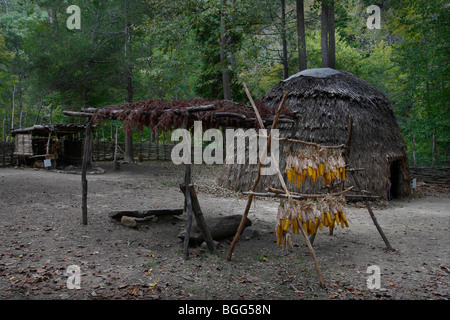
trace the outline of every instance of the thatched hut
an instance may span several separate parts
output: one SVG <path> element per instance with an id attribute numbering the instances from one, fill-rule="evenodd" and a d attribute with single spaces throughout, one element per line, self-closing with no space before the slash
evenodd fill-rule
<path id="1" fill-rule="evenodd" d="M 349 127 L 349 117 L 353 116 L 353 125 L 349 166 L 355 168 L 364 168 L 365 170 L 357 173 L 364 189 L 384 199 L 408 196 L 410 192 L 409 170 L 407 160 L 406 145 L 402 137 L 391 106 L 387 98 L 372 85 L 348 72 L 325 68 L 302 71 L 281 82 L 265 95 L 263 99 L 267 106 L 278 106 L 284 93 L 289 92 L 285 107 L 296 113 L 297 119 L 294 125 L 278 125 L 281 137 L 313 142 L 323 145 L 339 145 L 347 142 Z M 256 177 L 256 165 L 236 165 L 228 165 L 219 179 L 219 184 L 234 190 L 247 191 L 251 189 Z M 263 176 L 258 189 L 262 191 L 271 186 L 281 188 L 280 184 L 276 176 Z M 301 193 L 324 192 L 323 185 L 307 183 L 302 186 Z M 283 172 L 287 160 L 283 150 L 288 144 L 280 142 L 280 167 Z M 344 185 L 355 185 L 349 174 Z M 297 191 L 293 185 L 288 182 L 288 187 L 293 191 Z"/>

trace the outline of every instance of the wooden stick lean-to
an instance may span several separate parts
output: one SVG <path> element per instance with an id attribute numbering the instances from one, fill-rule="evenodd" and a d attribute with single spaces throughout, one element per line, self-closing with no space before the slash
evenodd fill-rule
<path id="1" fill-rule="evenodd" d="M 233 240 L 231 244 L 227 258 L 228 261 L 230 261 L 232 256 L 233 251 L 240 236 L 243 230 L 250 208 L 253 198 L 253 192 L 255 192 L 258 186 L 261 176 L 261 170 L 265 156 L 270 145 L 271 141 L 272 134 L 267 137 L 267 143 L 261 156 L 259 159 L 257 171 L 257 176 L 254 184 L 248 197 L 246 207 L 240 224 Z M 265 129 L 262 120 L 250 94 L 245 83 L 244 84 L 244 88 L 254 109 L 256 113 L 256 116 L 261 127 L 261 129 Z M 283 97 L 282 101 L 278 109 L 272 124 L 272 128 L 273 130 L 276 126 L 277 121 L 286 101 L 287 97 L 287 93 L 285 93 Z"/>

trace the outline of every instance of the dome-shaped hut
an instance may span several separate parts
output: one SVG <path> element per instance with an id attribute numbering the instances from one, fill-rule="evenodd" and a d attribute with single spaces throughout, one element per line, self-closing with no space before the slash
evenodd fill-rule
<path id="1" fill-rule="evenodd" d="M 285 107 L 294 111 L 297 117 L 294 124 L 278 124 L 281 137 L 313 142 L 322 145 L 337 145 L 346 144 L 349 130 L 349 118 L 353 116 L 353 126 L 348 165 L 353 168 L 364 168 L 364 171 L 356 172 L 364 189 L 384 199 L 408 196 L 410 192 L 410 186 L 406 147 L 389 101 L 380 91 L 365 81 L 348 72 L 325 68 L 302 71 L 281 82 L 263 97 L 266 106 L 278 106 L 285 92 L 289 92 Z M 242 164 L 227 165 L 218 181 L 221 185 L 234 190 L 249 191 L 253 186 L 256 176 L 256 165 Z M 257 190 L 262 191 L 269 187 L 281 188 L 277 176 L 262 176 Z M 305 193 L 324 192 L 322 184 L 304 183 L 300 192 Z M 280 142 L 280 168 L 283 172 L 286 164 L 286 156 L 283 151 L 287 144 Z M 345 185 L 356 185 L 348 173 Z M 292 184 L 286 183 L 291 191 L 298 191 Z"/>

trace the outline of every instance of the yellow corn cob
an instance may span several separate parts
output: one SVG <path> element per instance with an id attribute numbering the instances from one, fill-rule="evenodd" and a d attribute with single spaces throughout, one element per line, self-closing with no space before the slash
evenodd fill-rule
<path id="1" fill-rule="evenodd" d="M 286 231 L 287 231 L 287 230 L 289 227 L 290 223 L 290 219 L 285 219 L 283 230 Z"/>
<path id="2" fill-rule="evenodd" d="M 345 216 L 344 212 L 340 212 L 340 216 L 341 220 L 344 220 L 342 221 L 347 222 L 346 216 Z"/>
<path id="3" fill-rule="evenodd" d="M 328 220 L 325 213 L 320 214 L 322 215 L 322 222 L 325 227 L 328 227 Z"/>
<path id="4" fill-rule="evenodd" d="M 314 223 L 315 222 L 309 221 L 310 234 L 312 234 L 316 233 L 316 229 Z"/>
<path id="5" fill-rule="evenodd" d="M 293 180 L 292 179 L 292 172 L 290 168 L 289 171 L 288 169 L 286 173 L 287 173 L 288 182 L 289 181 Z"/>
<path id="6" fill-rule="evenodd" d="M 298 175 L 297 178 L 297 186 L 296 184 L 297 189 L 300 189 L 301 185 L 301 175 Z"/>
<path id="7" fill-rule="evenodd" d="M 319 168 L 319 172 L 320 176 L 323 176 L 325 173 L 325 165 L 324 163 L 320 163 Z"/>
<path id="8" fill-rule="evenodd" d="M 307 223 L 305 222 L 302 223 L 304 231 L 307 232 Z"/>
<path id="9" fill-rule="evenodd" d="M 329 226 L 333 225 L 333 224 L 330 213 L 328 212 L 325 214 L 327 215 L 328 223 Z"/>
<path id="10" fill-rule="evenodd" d="M 322 177 L 323 182 L 324 186 L 325 187 L 326 187 L 328 183 L 326 175 L 324 174 Z"/>
<path id="11" fill-rule="evenodd" d="M 345 181 L 345 167 L 341 168 L 343 169 L 342 172 L 342 180 Z"/>
<path id="12" fill-rule="evenodd" d="M 309 178 L 311 178 L 313 174 L 313 170 L 311 166 L 310 168 L 308 165 L 307 171 Z"/>
<path id="13" fill-rule="evenodd" d="M 302 174 L 302 181 L 300 182 L 304 183 L 306 179 L 307 169 L 303 169 Z"/>
<path id="14" fill-rule="evenodd" d="M 340 224 L 339 216 L 339 212 L 338 211 L 335 215 L 335 219 L 338 225 Z"/>

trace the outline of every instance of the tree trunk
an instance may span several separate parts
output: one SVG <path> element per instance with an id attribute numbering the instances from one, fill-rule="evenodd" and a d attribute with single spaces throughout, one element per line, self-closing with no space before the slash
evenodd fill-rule
<path id="1" fill-rule="evenodd" d="M 56 25 L 56 14 L 54 8 L 50 8 L 47 10 L 48 20 L 51 25 Z"/>
<path id="2" fill-rule="evenodd" d="M 232 100 L 231 93 L 231 89 L 230 76 L 228 66 L 229 65 L 226 52 L 227 47 L 226 30 L 226 16 L 225 12 L 226 8 L 227 0 L 222 0 L 222 6 L 220 22 L 221 23 L 220 34 L 219 45 L 220 43 L 220 55 L 221 67 L 223 87 L 223 96 L 224 100 Z"/>
<path id="3" fill-rule="evenodd" d="M 285 0 L 281 0 L 281 29 L 282 45 L 283 57 L 282 55 L 283 69 L 283 79 L 287 79 L 289 77 L 288 58 L 287 40 L 286 29 L 286 5 Z"/>
<path id="4" fill-rule="evenodd" d="M 126 66 L 126 102 L 130 104 L 133 100 L 133 70 L 131 62 L 131 23 L 128 19 L 128 9 L 129 1 L 125 0 L 125 14 L 124 12 L 125 20 L 125 46 L 124 46 Z M 133 149 L 133 141 L 132 130 L 125 129 L 125 161 L 132 163 L 134 162 Z"/>
<path id="5" fill-rule="evenodd" d="M 300 71 L 307 69 L 307 65 L 306 44 L 305 28 L 304 5 L 304 0 L 296 0 L 297 24 L 298 51 L 299 63 L 299 67 Z"/>
<path id="6" fill-rule="evenodd" d="M 329 3 L 328 12 L 328 65 L 329 67 L 334 69 L 336 68 L 335 49 L 335 22 L 334 5 L 334 1 L 330 1 Z"/>
<path id="7" fill-rule="evenodd" d="M 11 132 L 14 128 L 14 122 L 15 106 L 15 96 L 16 86 L 14 83 L 13 87 L 12 98 L 12 104 L 11 108 L 12 106 L 11 121 Z"/>
<path id="8" fill-rule="evenodd" d="M 328 0 L 322 0 L 321 11 L 321 47 L 322 67 L 324 68 L 329 67 L 329 63 L 328 56 L 329 58 L 328 49 Z"/>

